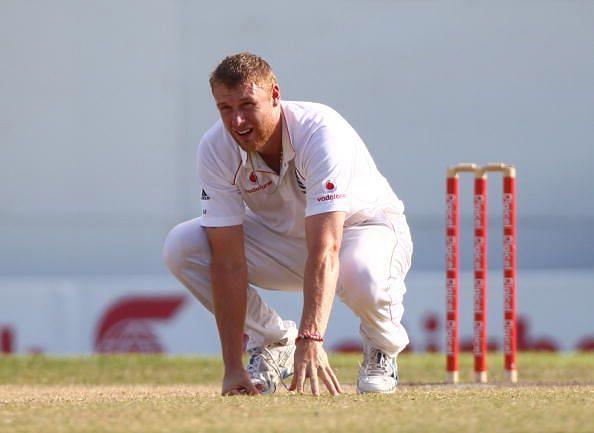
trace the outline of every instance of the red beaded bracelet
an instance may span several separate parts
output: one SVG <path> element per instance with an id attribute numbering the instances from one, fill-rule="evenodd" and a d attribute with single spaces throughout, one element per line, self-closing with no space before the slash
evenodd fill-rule
<path id="1" fill-rule="evenodd" d="M 301 340 L 310 340 L 318 342 L 323 342 L 324 338 L 318 333 L 315 333 L 305 332 L 298 335 L 295 341 L 296 343 L 300 341 Z"/>

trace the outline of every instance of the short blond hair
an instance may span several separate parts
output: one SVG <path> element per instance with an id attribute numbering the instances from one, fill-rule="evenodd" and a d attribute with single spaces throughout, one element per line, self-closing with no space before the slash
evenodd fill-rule
<path id="1" fill-rule="evenodd" d="M 211 74 L 209 79 L 211 90 L 215 84 L 222 84 L 229 88 L 248 83 L 253 83 L 272 87 L 273 85 L 277 84 L 277 79 L 270 65 L 262 58 L 254 54 L 247 52 L 242 52 L 225 57 Z"/>

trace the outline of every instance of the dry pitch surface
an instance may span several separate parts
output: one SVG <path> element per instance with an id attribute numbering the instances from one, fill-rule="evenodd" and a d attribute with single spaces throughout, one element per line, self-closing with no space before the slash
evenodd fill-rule
<path id="1" fill-rule="evenodd" d="M 440 383 L 443 376 L 443 357 L 434 355 L 403 355 L 400 360 L 402 383 L 394 395 L 357 395 L 352 384 L 356 375 L 358 356 L 333 356 L 332 360 L 347 392 L 336 399 L 327 395 L 317 398 L 295 395 L 283 391 L 273 396 L 224 398 L 219 396 L 220 361 L 216 359 L 143 356 L 116 356 L 69 359 L 0 357 L 0 432 L 291 432 L 457 432 L 594 432 L 594 355 L 551 355 L 523 354 L 520 358 L 522 383 L 511 387 L 499 382 L 500 366 L 492 355 L 493 385 L 480 386 L 472 385 L 448 386 Z M 464 357 L 463 370 L 470 374 L 470 357 Z"/>

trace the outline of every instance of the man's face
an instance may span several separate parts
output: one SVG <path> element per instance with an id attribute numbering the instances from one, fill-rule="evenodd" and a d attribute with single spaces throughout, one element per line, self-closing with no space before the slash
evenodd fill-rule
<path id="1" fill-rule="evenodd" d="M 215 101 L 225 127 L 231 134 L 240 147 L 246 151 L 264 151 L 280 119 L 279 91 L 278 84 L 271 87 L 253 83 L 239 85 L 231 88 L 219 83 L 214 83 L 212 90 Z"/>

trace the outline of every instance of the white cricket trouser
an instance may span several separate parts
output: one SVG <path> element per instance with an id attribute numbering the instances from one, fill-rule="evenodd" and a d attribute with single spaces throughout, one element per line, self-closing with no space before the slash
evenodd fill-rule
<path id="1" fill-rule="evenodd" d="M 374 221 L 355 226 L 345 227 L 339 256 L 340 264 L 337 293 L 341 300 L 360 318 L 360 333 L 365 343 L 394 356 L 404 349 L 410 340 L 401 322 L 403 311 L 403 297 L 406 291 L 404 279 L 411 265 L 412 245 L 409 229 L 404 216 L 381 213 Z M 303 274 L 307 252 L 305 240 L 285 236 L 275 232 L 263 225 L 248 211 L 243 222 L 249 283 L 264 289 L 287 291 L 303 291 Z M 195 296 L 209 311 L 213 312 L 212 292 L 210 274 L 210 250 L 205 230 L 200 223 L 200 217 L 180 224 L 173 228 L 166 239 L 164 247 L 164 259 L 171 271 Z M 245 332 L 249 336 L 248 349 L 296 338 L 297 330 L 294 322 L 284 320 L 262 300 L 255 287 L 248 287 Z"/>

